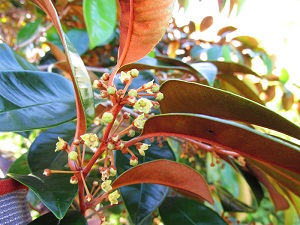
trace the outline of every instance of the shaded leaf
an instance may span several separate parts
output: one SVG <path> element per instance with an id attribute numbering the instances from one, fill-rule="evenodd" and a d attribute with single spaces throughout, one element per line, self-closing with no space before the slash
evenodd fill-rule
<path id="1" fill-rule="evenodd" d="M 88 49 L 89 42 L 89 38 L 87 33 L 86 30 L 82 29 L 70 29 L 66 34 L 68 37 L 71 43 L 72 43 L 79 55 L 81 55 L 87 51 Z"/>
<path id="2" fill-rule="evenodd" d="M 207 59 L 210 60 L 218 60 L 222 55 L 222 47 L 218 45 L 217 45 L 214 44 L 209 47 L 211 48 L 208 48 L 207 53 Z"/>
<path id="3" fill-rule="evenodd" d="M 271 182 L 263 172 L 258 168 L 250 163 L 247 163 L 247 166 L 250 170 L 257 178 L 267 189 L 273 202 L 275 206 L 276 210 L 284 210 L 288 208 L 289 207 L 289 203 L 287 201 L 276 189 Z"/>
<path id="4" fill-rule="evenodd" d="M 174 0 L 165 0 L 167 1 L 153 0 L 138 1 L 136 0 L 119 0 L 121 8 L 120 31 L 120 42 L 118 62 L 119 67 L 126 64 L 139 60 L 148 54 L 160 40 L 163 36 L 172 16 Z"/>
<path id="5" fill-rule="evenodd" d="M 165 225 L 183 225 L 181 224 L 190 225 L 212 225 L 210 224 L 219 225 L 228 225 L 216 212 L 202 204 L 198 202 L 191 200 L 183 198 L 175 197 L 168 197 L 159 208 L 160 215 Z"/>
<path id="6" fill-rule="evenodd" d="M 56 224 L 63 225 L 88 225 L 88 224 L 85 218 L 80 212 L 73 210 L 69 210 L 66 214 L 64 218 L 61 220 L 58 219 L 50 212 L 39 217 L 27 225 L 42 225 L 40 224 L 47 225 L 52 225 Z"/>
<path id="7" fill-rule="evenodd" d="M 172 136 L 190 138 L 214 145 L 220 146 L 222 148 L 233 151 L 245 156 L 253 158 L 284 168 L 287 170 L 300 174 L 299 161 L 300 151 L 299 147 L 288 143 L 268 135 L 264 134 L 240 124 L 230 121 L 204 115 L 172 113 L 174 114 L 164 114 L 157 116 L 153 116 L 146 121 L 142 134 L 131 141 L 136 141 L 154 136 Z"/>
<path id="8" fill-rule="evenodd" d="M 83 0 L 83 9 L 86 27 L 87 29 L 88 35 L 90 39 L 90 47 L 91 49 L 101 44 L 105 43 L 109 40 L 111 35 L 113 34 L 117 19 L 116 10 L 117 6 L 116 5 L 116 1 L 96 0 L 98 1 L 90 0 Z"/>
<path id="9" fill-rule="evenodd" d="M 149 183 L 160 184 L 178 189 L 183 193 L 189 196 L 201 201 L 204 199 L 212 204 L 213 200 L 209 191 L 207 184 L 200 174 L 194 170 L 187 166 L 176 162 L 162 159 L 144 163 L 128 170 L 117 178 L 112 185 L 114 190 L 123 186 L 141 183 Z"/>
<path id="10" fill-rule="evenodd" d="M 29 71 L 22 71 L 18 72 L 10 71 L 0 72 L 0 120 L 2 123 L 0 131 L 21 131 L 52 126 L 60 124 L 75 118 L 75 104 L 72 84 L 65 78 L 59 75 L 53 73 Z M 9 120 L 9 123 L 5 122 Z"/>
<path id="11" fill-rule="evenodd" d="M 200 31 L 202 32 L 209 28 L 213 23 L 213 18 L 212 16 L 208 16 L 204 18 L 203 19 L 200 24 Z"/>
<path id="12" fill-rule="evenodd" d="M 165 186 L 154 184 L 141 183 L 134 185 L 122 187 L 120 189 L 122 196 L 123 201 L 130 216 L 131 220 L 134 224 L 143 224 L 143 222 L 162 202 L 166 196 L 168 192 L 169 188 Z M 166 159 L 175 160 L 173 153 L 166 142 L 164 142 L 162 147 L 159 147 L 157 142 L 152 142 L 146 141 L 144 142 L 151 145 L 147 151 L 145 157 L 141 156 L 137 153 L 139 163 L 149 162 L 158 159 L 162 158 Z M 121 174 L 132 167 L 129 164 L 130 158 L 130 154 L 122 154 L 121 151 L 116 151 L 116 165 L 118 174 Z"/>
<path id="13" fill-rule="evenodd" d="M 210 63 L 195 63 L 190 65 L 197 70 L 207 81 L 210 86 L 213 86 L 215 79 L 216 76 L 218 71 L 216 66 L 214 64 Z"/>
<path id="14" fill-rule="evenodd" d="M 60 219 L 63 218 L 69 208 L 71 203 L 75 197 L 77 190 L 77 185 L 71 185 L 69 181 L 70 181 L 70 175 L 54 174 L 50 176 L 43 179 L 35 175 L 28 175 L 12 174 L 12 173 L 7 175 L 9 176 L 30 188 L 39 198 L 44 204 L 47 208 L 53 212 L 56 217 Z M 42 176 L 42 171 L 40 171 L 40 175 Z"/>
<path id="15" fill-rule="evenodd" d="M 208 61 L 213 64 L 218 68 L 218 72 L 221 73 L 230 73 L 234 74 L 237 73 L 248 74 L 252 74 L 258 76 L 256 73 L 249 68 L 241 64 L 232 62 L 213 61 L 212 61 Z"/>
<path id="16" fill-rule="evenodd" d="M 0 59 L 1 57 L 0 64 L 0 71 L 6 71 L 10 70 L 17 71 L 27 70 L 38 71 L 38 69 L 23 58 L 16 53 L 6 44 L 0 43 Z"/>
<path id="17" fill-rule="evenodd" d="M 30 173 L 31 172 L 27 161 L 28 153 L 24 153 L 16 160 L 12 163 L 8 171 L 8 173 L 13 173 L 26 175 Z"/>
<path id="18" fill-rule="evenodd" d="M 231 93 L 203 85 L 189 82 L 173 80 L 169 80 L 162 85 L 160 90 L 164 95 L 164 99 L 160 102 L 161 108 L 160 107 L 162 113 L 178 113 L 176 112 L 202 114 L 239 121 L 245 122 L 262 126 L 287 134 L 296 138 L 300 139 L 300 128 L 296 125 L 282 117 L 274 112 L 259 104 Z"/>
<path id="19" fill-rule="evenodd" d="M 221 201 L 224 211 L 229 212 L 248 212 L 246 213 L 254 212 L 255 210 L 255 209 L 247 205 L 236 198 L 229 192 L 224 188 L 220 186 L 217 186 L 217 193 Z"/>

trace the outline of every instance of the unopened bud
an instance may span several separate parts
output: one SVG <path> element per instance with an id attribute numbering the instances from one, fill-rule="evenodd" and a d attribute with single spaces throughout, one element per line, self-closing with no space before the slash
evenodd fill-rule
<path id="1" fill-rule="evenodd" d="M 131 76 L 134 78 L 138 76 L 139 75 L 139 71 L 136 69 L 132 69 L 130 72 Z"/>
<path id="2" fill-rule="evenodd" d="M 113 121 L 114 117 L 112 113 L 110 112 L 104 112 L 102 116 L 101 121 L 106 124 L 111 123 Z"/>
<path id="3" fill-rule="evenodd" d="M 112 95 L 116 93 L 116 88 L 112 87 L 113 86 L 109 86 L 107 89 L 107 93 L 110 95 Z"/>
<path id="4" fill-rule="evenodd" d="M 73 151 L 68 153 L 68 158 L 73 161 L 77 160 L 78 156 L 77 152 Z"/>

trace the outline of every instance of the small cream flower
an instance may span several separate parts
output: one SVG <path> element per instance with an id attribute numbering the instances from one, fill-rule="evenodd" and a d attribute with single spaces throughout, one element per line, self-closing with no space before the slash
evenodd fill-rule
<path id="1" fill-rule="evenodd" d="M 139 115 L 135 120 L 134 119 L 133 125 L 138 128 L 141 129 L 143 129 L 145 122 L 144 118 L 144 114 Z"/>
<path id="2" fill-rule="evenodd" d="M 150 145 L 144 143 L 138 147 L 137 150 L 139 151 L 140 155 L 145 156 L 145 152 L 144 151 L 148 150 L 148 148 Z"/>
<path id="3" fill-rule="evenodd" d="M 120 80 L 124 85 L 124 83 L 127 79 L 128 81 L 131 79 L 131 75 L 130 72 L 125 73 L 125 72 L 122 71 L 121 73 Z"/>
<path id="4" fill-rule="evenodd" d="M 102 182 L 101 187 L 104 192 L 107 192 L 111 190 L 112 189 L 111 182 L 113 181 L 109 180 L 105 180 L 107 181 Z"/>
<path id="5" fill-rule="evenodd" d="M 59 140 L 56 144 L 56 147 L 55 152 L 62 150 L 65 150 L 67 148 L 67 144 L 62 138 L 58 137 L 58 141 Z"/>
<path id="6" fill-rule="evenodd" d="M 119 192 L 117 190 L 108 195 L 108 198 L 111 204 L 111 205 L 116 204 L 118 204 L 118 199 L 120 196 Z"/>
<path id="7" fill-rule="evenodd" d="M 146 89 L 146 92 L 152 94 L 153 92 L 152 93 L 152 88 L 154 80 L 151 81 L 143 85 L 143 88 Z"/>
<path id="8" fill-rule="evenodd" d="M 95 148 L 99 144 L 97 135 L 92 133 L 88 133 L 80 136 L 86 145 L 90 147 L 91 148 Z"/>
<path id="9" fill-rule="evenodd" d="M 152 102 L 148 99 L 144 98 L 140 98 L 134 105 L 133 107 L 137 110 L 144 113 L 149 113 L 151 109 L 153 106 Z"/>

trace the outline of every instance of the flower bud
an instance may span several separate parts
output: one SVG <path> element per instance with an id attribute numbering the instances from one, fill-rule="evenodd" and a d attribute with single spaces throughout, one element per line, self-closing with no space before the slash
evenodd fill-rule
<path id="1" fill-rule="evenodd" d="M 77 160 L 78 156 L 77 152 L 73 151 L 68 153 L 68 158 L 73 161 Z"/>
<path id="2" fill-rule="evenodd" d="M 99 89 L 97 88 L 101 87 L 101 82 L 98 80 L 94 80 L 93 84 L 93 88 L 95 89 Z"/>
<path id="3" fill-rule="evenodd" d="M 130 72 L 130 73 L 133 78 L 138 77 L 139 73 L 140 72 L 136 69 L 132 69 Z"/>
<path id="4" fill-rule="evenodd" d="M 110 95 L 112 95 L 116 93 L 116 88 L 111 86 L 110 85 L 107 89 L 107 93 Z"/>
<path id="5" fill-rule="evenodd" d="M 105 90 L 101 90 L 100 94 L 101 98 L 106 99 L 108 96 L 108 92 Z"/>
<path id="6" fill-rule="evenodd" d="M 133 89 L 132 89 L 128 92 L 128 96 L 133 97 L 137 97 L 137 90 Z"/>
<path id="7" fill-rule="evenodd" d="M 75 175 L 71 177 L 70 180 L 70 184 L 77 184 L 78 182 L 78 180 L 76 176 Z"/>
<path id="8" fill-rule="evenodd" d="M 45 169 L 43 173 L 43 175 L 48 176 L 52 175 L 51 174 L 51 170 L 49 169 Z"/>
<path id="9" fill-rule="evenodd" d="M 108 73 L 104 73 L 101 78 L 103 81 L 108 81 L 109 79 L 109 74 Z"/>
<path id="10" fill-rule="evenodd" d="M 131 166 L 135 166 L 138 165 L 138 158 L 136 156 L 132 156 L 130 159 L 130 164 Z"/>
<path id="11" fill-rule="evenodd" d="M 164 97 L 163 93 L 160 92 L 156 94 L 156 98 L 154 98 L 158 101 L 161 101 Z"/>
<path id="12" fill-rule="evenodd" d="M 158 84 L 154 83 L 152 87 L 152 91 L 153 93 L 157 93 L 159 91 L 160 87 Z"/>
<path id="13" fill-rule="evenodd" d="M 134 137 L 135 135 L 135 131 L 132 129 L 130 129 L 127 134 L 129 137 Z"/>
<path id="14" fill-rule="evenodd" d="M 101 119 L 103 123 L 107 124 L 112 122 L 114 118 L 112 113 L 110 112 L 107 112 L 103 113 L 103 114 Z"/>

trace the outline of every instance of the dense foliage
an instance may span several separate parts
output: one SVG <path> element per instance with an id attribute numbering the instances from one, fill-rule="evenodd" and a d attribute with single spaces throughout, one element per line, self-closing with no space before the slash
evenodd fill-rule
<path id="1" fill-rule="evenodd" d="M 289 80 L 288 71 L 282 70 L 281 76 L 273 75 L 274 61 L 254 37 L 235 35 L 236 27 L 219 27 L 216 33 L 207 38 L 205 32 L 215 26 L 212 15 L 179 27 L 172 15 L 175 6 L 184 10 L 188 7 L 190 1 L 158 0 L 121 0 L 117 1 L 93 0 L 55 1 L 35 0 L 31 1 L 9 1 L 2 3 L 0 43 L 0 131 L 33 140 L 28 147 L 28 151 L 12 163 L 7 175 L 29 187 L 28 200 L 33 209 L 39 213 L 38 218 L 29 224 L 50 224 L 61 219 L 60 224 L 144 224 L 237 224 L 241 223 L 280 224 L 297 224 L 300 213 L 300 150 L 299 146 L 300 134 L 297 118 L 292 122 L 264 106 L 282 93 L 280 108 L 296 112 L 299 99 L 286 85 Z M 237 6 L 238 12 L 244 1 L 224 1 L 218 1 L 220 13 L 228 5 L 230 14 Z M 252 67 L 252 62 L 259 59 L 266 69 L 266 74 L 257 74 Z"/>

